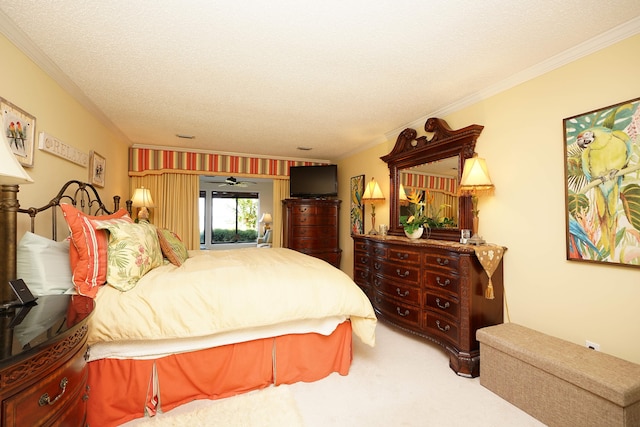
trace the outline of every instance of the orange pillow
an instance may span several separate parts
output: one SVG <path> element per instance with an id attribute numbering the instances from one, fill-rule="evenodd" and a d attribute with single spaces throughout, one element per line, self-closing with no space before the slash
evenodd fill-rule
<path id="1" fill-rule="evenodd" d="M 71 238 L 73 245 L 70 246 L 70 262 L 75 289 L 78 294 L 94 298 L 98 291 L 100 286 L 106 282 L 107 270 L 107 257 L 108 235 L 106 230 L 97 230 L 89 221 L 93 219 L 133 222 L 124 207 L 111 215 L 97 216 L 90 216 L 69 204 L 61 203 L 60 206 L 71 233 Z"/>

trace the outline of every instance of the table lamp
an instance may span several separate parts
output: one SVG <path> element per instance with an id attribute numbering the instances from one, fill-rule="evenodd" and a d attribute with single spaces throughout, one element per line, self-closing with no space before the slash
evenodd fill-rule
<path id="1" fill-rule="evenodd" d="M 32 178 L 25 172 L 12 151 L 4 134 L 3 133 L 0 143 L 0 183 L 1 187 L 0 204 L 0 245 L 5 252 L 4 256 L 6 259 L 0 264 L 0 300 L 4 303 L 13 300 L 14 296 L 8 282 L 16 279 L 17 216 L 19 205 L 17 198 L 20 184 L 33 183 Z"/>
<path id="2" fill-rule="evenodd" d="M 137 216 L 138 220 L 149 221 L 149 214 L 148 207 L 155 207 L 153 200 L 151 196 L 150 190 L 143 187 L 135 189 L 132 199 L 132 206 L 140 208 Z"/>
<path id="3" fill-rule="evenodd" d="M 367 233 L 370 235 L 377 235 L 378 233 L 375 228 L 375 201 L 384 201 L 385 198 L 377 182 L 373 177 L 368 184 L 362 197 L 362 201 L 367 201 L 371 202 L 371 213 L 372 229 Z"/>
<path id="4" fill-rule="evenodd" d="M 490 193 L 495 188 L 491 181 L 485 159 L 477 157 L 475 153 L 473 157 L 465 160 L 462 177 L 458 190 L 461 195 L 471 195 L 472 199 L 473 229 L 473 234 L 471 238 L 466 243 L 478 245 L 486 243 L 478 234 L 479 212 L 477 205 L 478 201 L 478 195 Z"/>
<path id="5" fill-rule="evenodd" d="M 270 213 L 264 213 L 261 217 L 259 221 L 259 222 L 264 224 L 263 235 L 267 232 L 266 231 L 270 229 L 270 225 L 273 221 L 272 217 Z"/>

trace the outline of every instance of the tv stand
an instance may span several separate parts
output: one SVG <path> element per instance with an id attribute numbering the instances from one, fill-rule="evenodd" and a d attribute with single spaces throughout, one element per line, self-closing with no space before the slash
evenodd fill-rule
<path id="1" fill-rule="evenodd" d="M 290 198 L 283 200 L 284 220 L 284 233 L 283 246 L 324 260 L 338 268 L 340 267 L 341 251 L 338 240 L 338 214 L 341 201 L 336 199 L 302 198 Z"/>

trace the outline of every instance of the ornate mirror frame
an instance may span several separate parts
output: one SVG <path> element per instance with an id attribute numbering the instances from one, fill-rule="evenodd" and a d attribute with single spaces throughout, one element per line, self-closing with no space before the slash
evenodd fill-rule
<path id="1" fill-rule="evenodd" d="M 465 160 L 473 156 L 475 148 L 476 141 L 485 126 L 475 124 L 458 130 L 452 130 L 444 120 L 437 118 L 428 118 L 423 129 L 432 137 L 424 136 L 417 137 L 416 129 L 407 128 L 401 132 L 392 151 L 380 158 L 389 165 L 390 173 L 390 220 L 389 235 L 404 235 L 399 216 L 399 198 L 400 170 L 451 157 L 458 156 L 458 183 L 461 178 Z M 458 228 L 432 228 L 429 238 L 435 239 L 456 241 L 460 239 L 460 229 L 472 229 L 472 205 L 470 196 L 463 196 L 458 198 L 459 202 L 458 211 Z"/>

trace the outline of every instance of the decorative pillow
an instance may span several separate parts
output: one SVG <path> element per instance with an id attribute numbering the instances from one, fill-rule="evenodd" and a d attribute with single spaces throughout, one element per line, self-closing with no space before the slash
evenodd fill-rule
<path id="1" fill-rule="evenodd" d="M 60 203 L 60 206 L 71 233 L 72 244 L 70 248 L 69 257 L 73 274 L 73 282 L 78 293 L 93 298 L 97 294 L 99 287 L 106 282 L 107 272 L 107 252 L 108 236 L 106 230 L 97 230 L 91 223 L 91 219 L 111 220 L 129 223 L 133 222 L 124 208 L 110 215 L 100 216 L 90 216 L 69 204 Z"/>
<path id="2" fill-rule="evenodd" d="M 159 229 L 157 230 L 159 242 L 163 255 L 174 265 L 179 266 L 186 261 L 189 255 L 187 249 L 177 234 L 167 229 Z"/>
<path id="3" fill-rule="evenodd" d="M 27 231 L 17 245 L 17 277 L 23 279 L 34 295 L 48 295 L 61 294 L 71 291 L 74 287 L 69 261 L 70 239 L 58 242 Z"/>
<path id="4" fill-rule="evenodd" d="M 155 226 L 147 222 L 133 223 L 114 222 L 110 221 L 93 220 L 92 222 L 97 229 L 105 229 L 109 231 L 109 240 L 107 252 L 107 283 L 121 291 L 127 291 L 135 287 L 139 279 L 155 267 L 162 265 L 163 259 Z"/>

